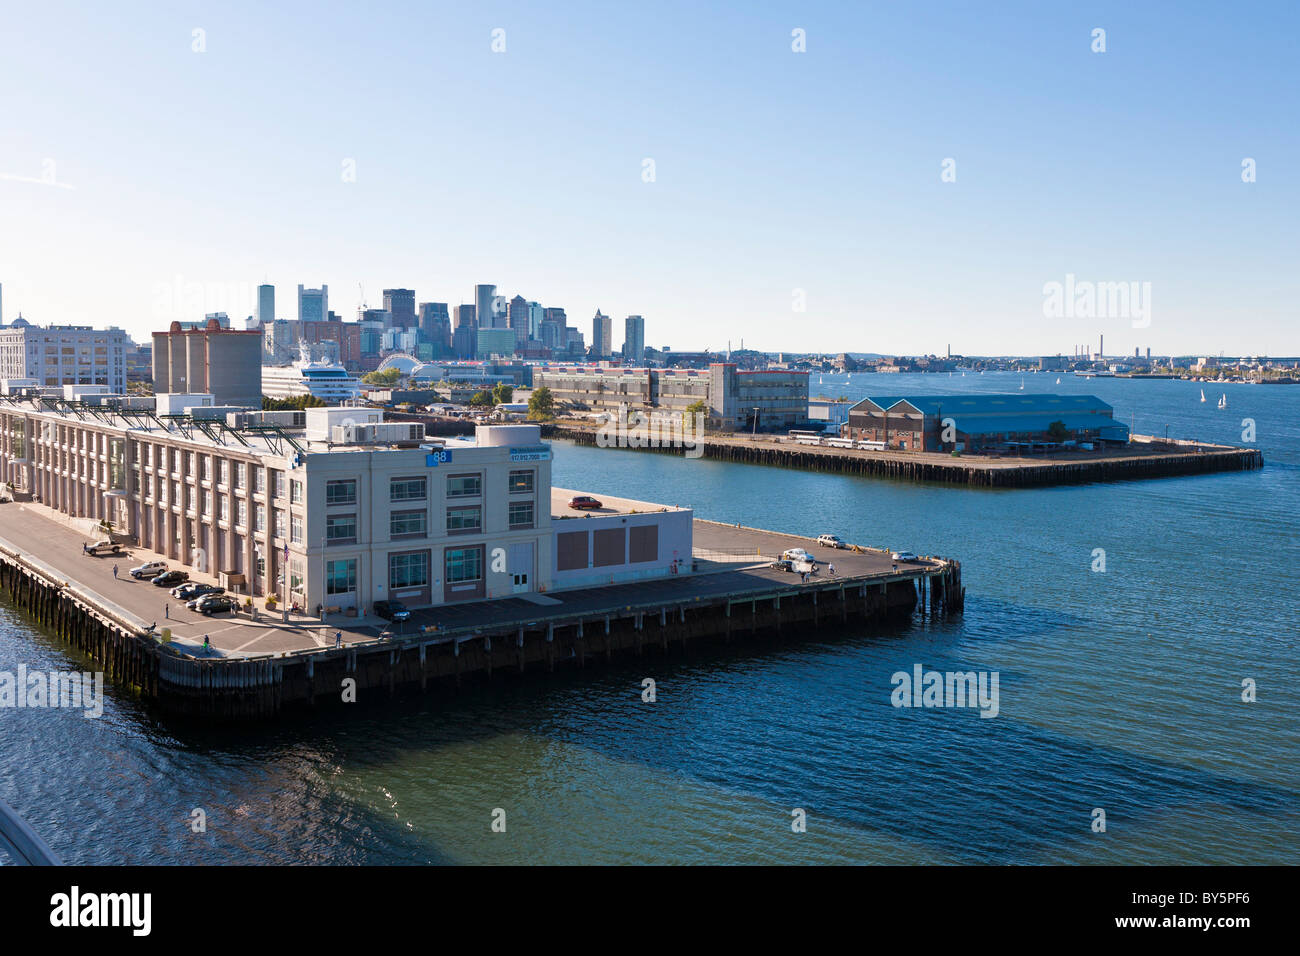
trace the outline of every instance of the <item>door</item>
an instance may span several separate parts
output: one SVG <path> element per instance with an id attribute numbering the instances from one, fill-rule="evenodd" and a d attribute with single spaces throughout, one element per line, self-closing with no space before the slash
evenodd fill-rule
<path id="1" fill-rule="evenodd" d="M 511 577 L 512 593 L 525 593 L 533 590 L 532 581 L 534 558 L 534 542 L 529 542 L 522 544 L 515 544 L 510 546 L 508 572 Z"/>

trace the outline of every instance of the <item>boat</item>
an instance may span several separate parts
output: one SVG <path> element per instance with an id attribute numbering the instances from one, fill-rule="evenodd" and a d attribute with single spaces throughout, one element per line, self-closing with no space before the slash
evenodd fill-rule
<path id="1" fill-rule="evenodd" d="M 1225 409 L 1228 407 L 1227 402 L 1226 393 L 1223 393 L 1218 403 L 1217 407 L 1220 409 Z"/>
<path id="2" fill-rule="evenodd" d="M 1200 394 L 1200 402 L 1204 404 L 1207 400 L 1203 389 L 1201 389 Z"/>
<path id="3" fill-rule="evenodd" d="M 1055 384 L 1061 384 L 1061 380 L 1059 377 L 1055 380 Z"/>
<path id="4" fill-rule="evenodd" d="M 1019 390 L 1024 390 L 1025 385 L 1024 382 L 1023 377 L 1019 387 Z"/>

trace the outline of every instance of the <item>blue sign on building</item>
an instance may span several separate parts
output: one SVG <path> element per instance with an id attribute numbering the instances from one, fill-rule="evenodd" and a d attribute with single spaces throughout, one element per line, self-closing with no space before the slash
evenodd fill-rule
<path id="1" fill-rule="evenodd" d="M 450 464 L 452 461 L 452 451 L 447 449 L 440 449 L 440 450 L 429 452 L 426 456 L 426 467 L 436 467 L 444 463 Z"/>

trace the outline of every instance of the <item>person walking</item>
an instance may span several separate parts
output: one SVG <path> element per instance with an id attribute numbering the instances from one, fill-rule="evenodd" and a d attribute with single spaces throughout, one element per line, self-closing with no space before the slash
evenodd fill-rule
<path id="1" fill-rule="evenodd" d="M 836 574 L 834 563 L 829 563 L 828 566 L 829 573 L 833 578 Z"/>
<path id="2" fill-rule="evenodd" d="M 341 630 L 337 630 L 335 637 L 335 647 L 340 648 L 342 644 L 342 635 Z"/>
<path id="3" fill-rule="evenodd" d="M 211 648 L 209 636 L 205 634 L 204 637 L 203 650 L 206 652 L 210 650 Z"/>
<path id="4" fill-rule="evenodd" d="M 169 604 L 164 604 L 164 615 L 165 619 L 170 620 L 170 615 L 169 610 L 170 606 Z"/>
<path id="5" fill-rule="evenodd" d="M 119 566 L 116 564 L 114 564 L 112 570 L 113 576 L 116 581 L 118 579 L 119 571 Z"/>

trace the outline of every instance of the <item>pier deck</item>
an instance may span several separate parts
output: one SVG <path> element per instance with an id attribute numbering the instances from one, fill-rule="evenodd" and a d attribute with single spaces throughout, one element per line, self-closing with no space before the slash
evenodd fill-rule
<path id="1" fill-rule="evenodd" d="M 83 554 L 81 545 L 90 539 L 42 505 L 12 502 L 0 505 L 0 544 L 39 562 L 143 629 L 150 624 L 170 628 L 176 651 L 200 658 L 205 634 L 213 647 L 206 657 L 259 657 L 335 649 L 335 633 L 341 631 L 344 647 L 374 643 L 386 632 L 403 641 L 431 624 L 439 630 L 431 636 L 448 640 L 467 631 L 503 630 L 522 625 L 533 627 L 634 607 L 671 605 L 724 598 L 741 600 L 783 589 L 820 589 L 830 585 L 913 580 L 937 569 L 931 562 L 903 563 L 895 570 L 888 554 L 872 551 L 831 550 L 819 547 L 810 538 L 695 520 L 694 533 L 699 572 L 643 581 L 451 605 L 413 611 L 411 619 L 397 626 L 379 618 L 330 615 L 324 623 L 314 617 L 292 613 L 287 624 L 280 613 L 260 610 L 256 623 L 246 614 L 205 616 L 189 610 L 165 589 L 129 577 L 128 568 L 151 560 L 168 560 L 145 549 L 124 547 L 122 555 L 94 557 Z M 798 575 L 765 566 L 783 550 L 803 546 L 824 564 L 806 585 Z M 211 576 L 191 573 L 191 579 L 216 583 Z M 838 576 L 832 580 L 827 565 L 834 563 Z M 115 563 L 120 571 L 116 580 L 111 572 Z"/>

